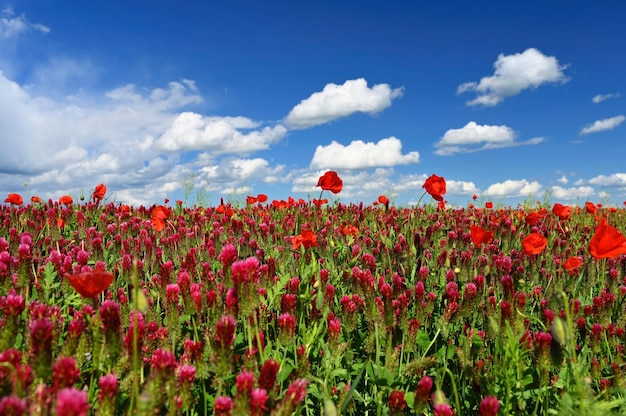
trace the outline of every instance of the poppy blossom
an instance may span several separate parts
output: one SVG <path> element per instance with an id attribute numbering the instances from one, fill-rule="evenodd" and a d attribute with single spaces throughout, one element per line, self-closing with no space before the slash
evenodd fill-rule
<path id="1" fill-rule="evenodd" d="M 107 187 L 102 183 L 95 187 L 95 189 L 92 195 L 93 200 L 98 203 L 103 200 L 107 190 Z"/>
<path id="2" fill-rule="evenodd" d="M 31 201 L 33 204 L 38 203 L 42 203 L 42 199 L 40 197 L 36 196 L 31 196 Z"/>
<path id="3" fill-rule="evenodd" d="M 268 196 L 264 194 L 258 194 L 257 197 L 257 201 L 260 203 L 264 203 L 268 201 Z"/>
<path id="4" fill-rule="evenodd" d="M 360 232 L 359 228 L 353 225 L 344 225 L 340 227 L 340 233 L 343 235 L 347 236 L 348 235 L 357 236 L 361 233 Z"/>
<path id="5" fill-rule="evenodd" d="M 436 175 L 432 174 L 425 182 L 422 187 L 423 188 L 436 200 L 440 202 L 443 201 L 443 196 L 446 192 L 446 182 L 444 178 Z"/>
<path id="6" fill-rule="evenodd" d="M 380 195 L 378 198 L 377 202 L 384 205 L 386 210 L 388 210 L 390 201 L 389 198 L 384 195 Z"/>
<path id="7" fill-rule="evenodd" d="M 492 240 L 494 235 L 494 231 L 489 231 L 479 226 L 473 225 L 470 228 L 472 242 L 477 246 L 479 246 L 484 243 L 485 244 L 489 244 Z"/>
<path id="8" fill-rule="evenodd" d="M 570 275 L 574 274 L 576 270 L 577 269 L 581 267 L 583 263 L 583 260 L 579 257 L 570 257 L 563 263 L 563 267 L 570 273 Z"/>
<path id="9" fill-rule="evenodd" d="M 82 296 L 88 298 L 94 298 L 106 290 L 112 283 L 114 279 L 114 275 L 112 273 L 102 270 L 95 270 L 93 271 L 69 275 L 66 277 L 73 288 Z"/>
<path id="10" fill-rule="evenodd" d="M 626 238 L 615 228 L 609 225 L 604 217 L 600 221 L 593 236 L 592 237 L 589 244 L 589 251 L 593 257 L 597 259 L 604 258 L 614 258 L 622 254 L 626 254 Z"/>
<path id="11" fill-rule="evenodd" d="M 183 202 L 183 201 L 179 199 L 177 200 L 176 201 L 176 205 L 178 206 L 182 206 Z"/>
<path id="12" fill-rule="evenodd" d="M 332 171 L 328 171 L 320 177 L 316 186 L 320 187 L 324 190 L 328 190 L 335 194 L 339 193 L 342 189 L 343 184 L 341 179 L 336 172 Z"/>
<path id="13" fill-rule="evenodd" d="M 219 213 L 224 214 L 229 217 L 232 217 L 234 214 L 234 212 L 230 207 L 223 204 L 221 204 L 216 208 L 216 212 Z"/>
<path id="14" fill-rule="evenodd" d="M 313 203 L 318 207 L 320 207 L 327 203 L 328 203 L 328 199 L 313 199 Z"/>
<path id="15" fill-rule="evenodd" d="M 60 229 L 65 227 L 66 223 L 65 219 L 61 218 L 62 217 L 57 217 L 56 221 L 57 225 L 58 228 Z"/>
<path id="16" fill-rule="evenodd" d="M 485 203 L 485 208 L 491 209 L 492 207 L 493 209 L 493 202 L 489 201 Z"/>
<path id="17" fill-rule="evenodd" d="M 62 196 L 59 200 L 59 203 L 66 206 L 69 206 L 73 204 L 73 200 L 71 196 L 65 195 L 66 196 Z"/>
<path id="18" fill-rule="evenodd" d="M 524 238 L 522 242 L 523 252 L 528 255 L 533 255 L 540 254 L 546 247 L 548 243 L 547 239 L 543 236 L 537 233 L 532 233 Z"/>
<path id="19" fill-rule="evenodd" d="M 298 235 L 292 238 L 291 243 L 292 241 L 292 249 L 297 250 L 302 246 L 305 248 L 309 248 L 317 245 L 317 236 L 313 231 L 309 230 L 304 230 Z"/>
<path id="20" fill-rule="evenodd" d="M 152 225 L 155 231 L 162 231 L 165 227 L 166 221 L 169 217 L 172 211 L 167 207 L 161 205 L 154 208 L 152 212 Z"/>
<path id="21" fill-rule="evenodd" d="M 10 193 L 12 194 L 8 194 L 8 196 L 5 200 L 4 202 L 16 205 L 22 205 L 23 203 L 23 199 L 21 195 L 14 193 Z"/>
<path id="22" fill-rule="evenodd" d="M 246 199 L 246 204 L 251 205 L 255 204 L 258 200 L 256 197 L 252 196 L 247 196 Z"/>
<path id="23" fill-rule="evenodd" d="M 532 212 L 526 215 L 525 220 L 526 224 L 532 226 L 536 225 L 546 216 L 546 212 L 543 210 L 538 211 Z"/>
<path id="24" fill-rule="evenodd" d="M 569 219 L 572 213 L 572 209 L 571 206 L 565 206 L 559 203 L 556 203 L 553 207 L 552 212 L 556 215 L 562 220 L 566 220 Z"/>
<path id="25" fill-rule="evenodd" d="M 585 208 L 587 213 L 591 214 L 595 214 L 596 213 L 598 208 L 597 207 L 596 205 L 589 201 L 588 200 L 585 204 Z"/>

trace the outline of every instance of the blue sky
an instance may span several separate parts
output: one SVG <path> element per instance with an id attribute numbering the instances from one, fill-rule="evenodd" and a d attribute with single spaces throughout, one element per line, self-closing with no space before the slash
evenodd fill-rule
<path id="1" fill-rule="evenodd" d="M 344 181 L 341 201 L 370 203 L 383 193 L 398 205 L 410 205 L 420 199 L 424 179 L 434 173 L 447 179 L 449 205 L 466 205 L 474 196 L 508 206 L 534 200 L 581 204 L 588 200 L 621 206 L 626 197 L 625 138 L 626 1 L 544 0 L 503 1 L 321 1 L 311 2 L 281 1 L 113 1 L 103 2 L 27 0 L 0 3 L 0 194 L 15 192 L 55 199 L 62 195 L 89 194 L 98 183 L 105 182 L 112 200 L 143 205 L 184 198 L 182 183 L 190 180 L 216 204 L 220 198 L 242 202 L 247 195 L 266 194 L 272 199 L 318 197 L 317 178 L 327 170 L 336 170 Z"/>

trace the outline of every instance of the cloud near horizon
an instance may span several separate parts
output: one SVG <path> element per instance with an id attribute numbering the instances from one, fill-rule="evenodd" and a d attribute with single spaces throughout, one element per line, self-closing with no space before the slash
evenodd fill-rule
<path id="1" fill-rule="evenodd" d="M 495 106 L 506 98 L 514 96 L 527 89 L 534 89 L 545 83 L 566 83 L 569 79 L 563 72 L 567 66 L 559 65 L 558 60 L 552 56 L 547 56 L 535 48 L 528 48 L 524 52 L 508 55 L 500 54 L 494 65 L 494 75 L 481 78 L 480 82 L 469 82 L 459 85 L 457 93 L 478 92 L 478 97 L 467 102 L 468 106 L 480 105 L 487 106 Z"/>
<path id="2" fill-rule="evenodd" d="M 357 140 L 352 141 L 349 145 L 345 146 L 335 141 L 326 146 L 318 145 L 313 156 L 310 166 L 311 169 L 365 169 L 375 167 L 392 167 L 396 165 L 402 165 L 418 163 L 420 158 L 419 153 L 415 151 L 402 155 L 402 142 L 395 137 L 388 137 L 380 140 L 376 143 Z"/>
<path id="3" fill-rule="evenodd" d="M 331 83 L 327 84 L 321 92 L 316 92 L 296 105 L 290 112 L 284 120 L 284 124 L 291 129 L 304 129 L 323 124 L 360 112 L 373 115 L 389 107 L 393 100 L 403 95 L 404 89 L 400 88 L 393 89 L 387 84 L 376 84 L 369 88 L 364 77 L 352 80 L 347 80 L 341 85 Z"/>
<path id="4" fill-rule="evenodd" d="M 474 152 L 483 150 L 525 145 L 532 145 L 541 143 L 544 139 L 540 137 L 529 139 L 525 141 L 516 141 L 516 133 L 509 127 L 505 125 L 478 125 L 475 121 L 470 121 L 463 127 L 459 129 L 451 129 L 447 130 L 439 141 L 435 143 L 436 150 L 435 154 L 443 156 L 452 155 L 456 153 L 463 153 Z"/>

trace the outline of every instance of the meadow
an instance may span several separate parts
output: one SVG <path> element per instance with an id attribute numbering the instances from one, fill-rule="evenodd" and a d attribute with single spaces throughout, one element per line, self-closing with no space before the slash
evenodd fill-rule
<path id="1" fill-rule="evenodd" d="M 241 206 L 225 203 L 210 207 L 188 206 L 181 201 L 134 207 L 108 201 L 106 185 L 97 185 L 86 202 L 66 196 L 46 201 L 9 194 L 0 209 L 0 415 L 293 415 L 577 415 L 626 414 L 625 354 L 626 240 L 626 211 L 588 202 L 579 208 L 558 203 L 494 208 L 492 203 L 454 208 L 445 205 L 445 179 L 434 174 L 424 182 L 424 197 L 415 207 L 394 207 L 385 195 L 370 203 L 344 204 L 329 195 L 341 193 L 342 181 L 333 171 L 319 177 L 319 199 L 270 201 L 266 195 L 249 196 Z"/>

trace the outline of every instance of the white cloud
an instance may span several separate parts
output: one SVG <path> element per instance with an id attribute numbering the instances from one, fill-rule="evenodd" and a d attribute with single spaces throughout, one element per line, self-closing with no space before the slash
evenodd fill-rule
<path id="1" fill-rule="evenodd" d="M 559 186 L 552 186 L 551 189 L 553 197 L 559 200 L 574 200 L 584 198 L 588 198 L 595 195 L 595 191 L 592 187 L 586 186 L 568 188 L 564 188 Z"/>
<path id="2" fill-rule="evenodd" d="M 593 103 L 600 103 L 605 100 L 615 98 L 617 98 L 621 95 L 618 93 L 611 93 L 609 94 L 599 94 L 593 97 L 592 100 Z"/>
<path id="3" fill-rule="evenodd" d="M 609 118 L 595 121 L 595 122 L 583 128 L 580 133 L 582 135 L 599 132 L 616 128 L 626 120 L 626 117 L 623 115 L 613 117 Z"/>
<path id="4" fill-rule="evenodd" d="M 615 173 L 609 176 L 603 175 L 599 175 L 589 180 L 590 184 L 599 186 L 604 187 L 626 187 L 626 173 Z"/>
<path id="5" fill-rule="evenodd" d="M 211 151 L 215 153 L 238 153 L 247 154 L 260 150 L 267 149 L 270 145 L 278 142 L 285 136 L 287 131 L 284 126 L 278 125 L 244 133 L 240 130 L 258 127 L 259 123 L 244 117 L 207 117 L 191 112 L 183 112 L 172 121 L 171 125 L 155 143 L 155 147 L 160 150 L 169 152 L 182 151 Z"/>
<path id="6" fill-rule="evenodd" d="M 349 145 L 345 146 L 335 141 L 327 146 L 317 146 L 310 165 L 311 169 L 362 169 L 376 167 L 391 167 L 397 165 L 411 164 L 419 162 L 419 153 L 415 151 L 402 155 L 402 142 L 395 137 L 388 137 L 380 140 L 376 143 L 358 140 L 352 141 Z"/>
<path id="7" fill-rule="evenodd" d="M 560 65 L 555 57 L 545 55 L 535 48 L 530 48 L 521 53 L 509 55 L 500 54 L 494 65 L 495 70 L 492 76 L 484 77 L 478 82 L 468 82 L 460 85 L 457 90 L 458 94 L 475 90 L 479 95 L 474 100 L 468 101 L 466 105 L 474 105 L 495 106 L 508 97 L 516 95 L 526 89 L 534 89 L 545 83 L 567 82 L 569 80 L 562 71 L 567 67 Z"/>
<path id="8" fill-rule="evenodd" d="M 359 112 L 375 114 L 385 109 L 391 105 L 393 99 L 400 97 L 403 93 L 403 88 L 392 89 L 388 84 L 378 84 L 368 88 L 366 79 L 360 78 L 346 81 L 342 86 L 332 83 L 326 85 L 322 91 L 314 93 L 308 98 L 303 100 L 292 109 L 284 121 L 287 126 L 292 129 L 303 129 L 326 123 Z"/>
<path id="9" fill-rule="evenodd" d="M 500 148 L 523 145 L 538 144 L 544 140 L 539 137 L 520 142 L 515 140 L 516 136 L 515 132 L 509 127 L 504 125 L 478 125 L 475 121 L 471 121 L 460 129 L 451 129 L 445 132 L 443 136 L 435 145 L 438 149 L 434 152 L 439 155 L 451 155 L 457 153 L 473 152 L 482 150 Z"/>
<path id="10" fill-rule="evenodd" d="M 50 29 L 44 25 L 37 23 L 32 23 L 27 19 L 25 15 L 16 16 L 11 8 L 6 7 L 0 13 L 0 39 L 6 39 L 16 37 L 30 30 L 36 30 L 43 33 L 49 33 Z"/>
<path id="11" fill-rule="evenodd" d="M 528 197 L 532 195 L 535 195 L 541 191 L 542 187 L 539 182 L 536 181 L 530 182 L 526 180 L 505 180 L 504 182 L 496 183 L 489 186 L 483 193 L 486 196 L 509 198 L 516 197 Z"/>
<path id="12" fill-rule="evenodd" d="M 558 179 L 559 184 L 560 183 L 567 184 L 569 181 L 566 175 L 564 175 Z"/>

